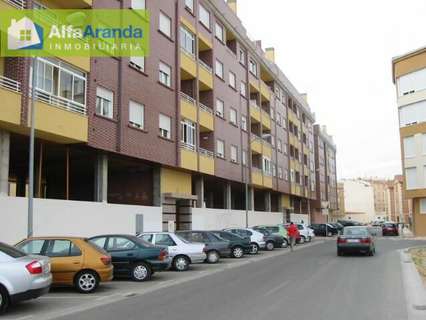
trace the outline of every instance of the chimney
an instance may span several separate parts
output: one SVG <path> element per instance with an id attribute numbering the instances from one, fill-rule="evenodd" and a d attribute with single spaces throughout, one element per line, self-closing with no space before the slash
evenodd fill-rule
<path id="1" fill-rule="evenodd" d="M 270 47 L 265 49 L 265 57 L 270 61 L 274 63 L 275 63 L 275 49 L 272 47 Z"/>
<path id="2" fill-rule="evenodd" d="M 302 98 L 306 101 L 307 104 L 308 102 L 308 94 L 307 93 L 304 93 L 300 94 Z"/>
<path id="3" fill-rule="evenodd" d="M 235 14 L 237 14 L 237 0 L 227 0 L 227 3 L 228 5 Z"/>

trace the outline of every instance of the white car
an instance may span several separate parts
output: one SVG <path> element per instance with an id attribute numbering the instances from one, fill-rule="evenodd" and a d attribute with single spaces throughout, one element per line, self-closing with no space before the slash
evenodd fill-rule
<path id="1" fill-rule="evenodd" d="M 205 244 L 199 243 L 191 243 L 174 233 L 168 232 L 144 232 L 137 236 L 157 246 L 168 247 L 169 256 L 172 258 L 172 267 L 177 271 L 185 271 L 189 269 L 189 265 L 192 264 L 203 263 L 206 259 L 206 248 Z"/>
<path id="2" fill-rule="evenodd" d="M 314 231 L 303 224 L 297 224 L 298 229 L 301 236 L 301 238 L 300 243 L 309 242 L 311 242 L 315 236 Z"/>
<path id="3" fill-rule="evenodd" d="M 243 237 L 244 238 L 250 238 L 251 244 L 250 242 L 251 249 L 250 253 L 252 254 L 256 254 L 258 253 L 260 249 L 265 249 L 266 245 L 265 239 L 263 234 L 258 231 L 255 230 L 250 228 L 233 228 L 229 229 L 224 230 Z"/>

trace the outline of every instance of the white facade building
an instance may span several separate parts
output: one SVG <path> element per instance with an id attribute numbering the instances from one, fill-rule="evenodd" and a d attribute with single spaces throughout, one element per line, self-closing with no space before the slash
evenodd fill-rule
<path id="1" fill-rule="evenodd" d="M 362 180 L 351 180 L 342 180 L 343 185 L 344 189 L 344 197 L 345 219 L 352 220 L 363 223 L 368 223 L 375 220 L 376 218 L 374 202 L 374 189 L 370 183 Z"/>

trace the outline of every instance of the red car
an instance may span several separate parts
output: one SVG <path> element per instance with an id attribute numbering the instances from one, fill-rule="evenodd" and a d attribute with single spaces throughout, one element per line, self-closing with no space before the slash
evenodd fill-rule
<path id="1" fill-rule="evenodd" d="M 382 235 L 385 236 L 399 236 L 399 234 L 398 225 L 395 223 L 384 223 L 382 226 Z"/>

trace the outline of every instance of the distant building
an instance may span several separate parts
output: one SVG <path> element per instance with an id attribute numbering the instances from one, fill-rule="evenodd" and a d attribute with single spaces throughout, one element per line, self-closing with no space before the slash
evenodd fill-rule
<path id="1" fill-rule="evenodd" d="M 373 188 L 374 196 L 374 200 L 375 220 L 386 220 L 388 213 L 388 208 L 387 210 L 388 203 L 387 199 L 388 195 L 388 180 L 378 179 L 366 179 L 365 181 L 370 183 Z"/>
<path id="2" fill-rule="evenodd" d="M 364 223 L 368 223 L 376 219 L 375 209 L 374 192 L 374 188 L 370 182 L 359 179 L 348 179 L 340 181 L 343 185 L 344 203 L 344 214 L 345 219 L 353 220 Z"/>
<path id="3" fill-rule="evenodd" d="M 406 198 L 404 192 L 404 177 L 401 175 L 396 175 L 393 180 L 389 181 L 388 180 L 386 192 L 387 210 L 387 216 L 388 220 L 398 222 L 402 222 L 408 224 L 412 224 L 412 201 Z"/>
<path id="4" fill-rule="evenodd" d="M 340 181 L 337 185 L 337 195 L 338 209 L 330 213 L 330 217 L 329 221 L 331 222 L 335 222 L 341 219 L 345 219 L 345 210 L 344 191 L 344 184 Z"/>

